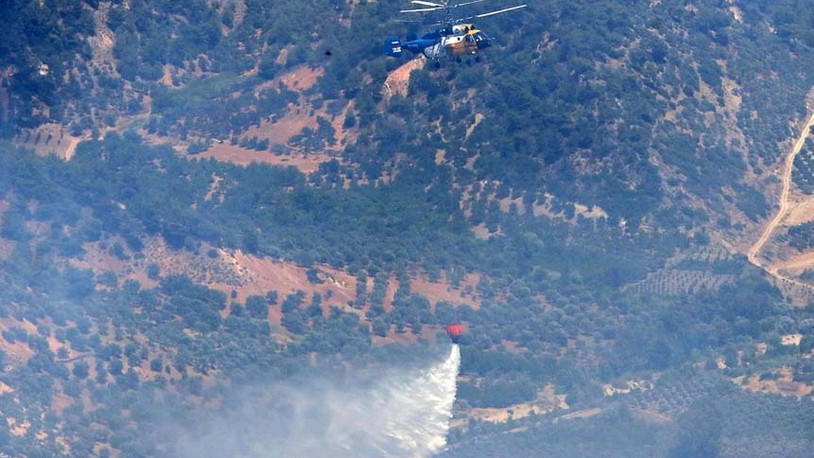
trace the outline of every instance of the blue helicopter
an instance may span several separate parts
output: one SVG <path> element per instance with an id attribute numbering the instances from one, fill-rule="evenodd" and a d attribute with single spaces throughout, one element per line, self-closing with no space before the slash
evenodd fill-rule
<path id="1" fill-rule="evenodd" d="M 468 20 L 482 18 L 525 8 L 526 4 L 511 7 L 454 20 L 453 11 L 459 7 L 483 2 L 487 0 L 476 0 L 462 3 L 452 4 L 445 0 L 443 4 L 420 0 L 412 0 L 411 3 L 424 6 L 424 8 L 401 10 L 402 13 L 425 13 L 443 10 L 447 14 L 444 27 L 429 31 L 420 37 L 408 36 L 406 41 L 401 41 L 399 37 L 388 38 L 385 42 L 385 54 L 392 57 L 401 57 L 404 50 L 408 51 L 414 54 L 422 54 L 434 62 L 436 67 L 440 67 L 440 59 L 446 56 L 460 62 L 462 56 L 474 56 L 478 61 L 479 52 L 491 46 L 491 40 L 480 30 L 470 23 L 463 23 Z"/>

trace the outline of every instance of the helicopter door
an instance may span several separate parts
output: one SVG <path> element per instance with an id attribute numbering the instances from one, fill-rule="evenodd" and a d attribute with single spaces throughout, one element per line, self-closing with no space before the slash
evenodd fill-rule
<path id="1" fill-rule="evenodd" d="M 442 47 L 442 43 L 437 43 L 433 45 L 424 48 L 423 53 L 428 59 L 437 60 L 440 56 Z"/>

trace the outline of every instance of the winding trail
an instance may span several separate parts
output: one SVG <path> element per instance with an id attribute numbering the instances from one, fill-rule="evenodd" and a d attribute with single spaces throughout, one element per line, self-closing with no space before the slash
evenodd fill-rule
<path id="1" fill-rule="evenodd" d="M 780 280 L 811 289 L 811 285 L 806 284 L 786 276 L 779 273 L 778 267 L 769 265 L 763 262 L 759 256 L 760 251 L 769 239 L 776 228 L 787 214 L 789 209 L 789 199 L 791 184 L 794 161 L 797 155 L 802 149 L 814 123 L 814 110 L 812 112 L 803 128 L 801 133 L 794 146 L 787 156 L 785 162 L 785 167 L 782 178 L 782 190 L 780 198 L 780 207 L 777 213 L 770 223 L 765 227 L 763 232 L 758 240 L 749 250 L 747 254 L 748 260 L 753 264 Z"/>
<path id="2" fill-rule="evenodd" d="M 88 136 L 84 136 L 82 137 L 72 137 L 67 148 L 64 153 L 63 159 L 66 161 L 70 161 L 75 154 L 77 146 L 82 141 L 88 140 L 92 137 Z"/>

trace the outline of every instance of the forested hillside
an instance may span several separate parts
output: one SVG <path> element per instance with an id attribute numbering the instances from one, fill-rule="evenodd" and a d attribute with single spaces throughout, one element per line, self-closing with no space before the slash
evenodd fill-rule
<path id="1" fill-rule="evenodd" d="M 171 456 L 176 424 L 189 433 L 210 413 L 237 408 L 230 388 L 283 379 L 323 366 L 345 373 L 396 362 L 406 351 L 435 353 L 444 324 L 464 321 L 461 374 L 448 455 L 517 456 L 531 449 L 556 456 L 806 456 L 814 443 L 810 393 L 814 387 L 814 310 L 805 298 L 795 307 L 783 283 L 747 261 L 746 250 L 773 215 L 787 143 L 798 135 L 814 80 L 814 20 L 803 0 L 534 1 L 522 12 L 481 19 L 478 25 L 497 42 L 479 60 L 415 66 L 402 93 L 384 84 L 404 62 L 382 56 L 383 38 L 421 32 L 430 25 L 397 23 L 402 1 L 11 0 L 0 3 L 0 326 L 0 452 L 15 456 Z M 779 237 L 798 251 L 811 248 L 812 223 L 800 219 Z M 795 182 L 809 194 L 809 149 L 796 159 Z"/>

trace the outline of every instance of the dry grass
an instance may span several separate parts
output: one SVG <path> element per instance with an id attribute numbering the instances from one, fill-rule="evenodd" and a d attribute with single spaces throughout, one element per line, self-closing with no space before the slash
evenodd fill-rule
<path id="1" fill-rule="evenodd" d="M 335 158 L 334 156 L 322 153 L 276 155 L 267 151 L 259 151 L 251 150 L 234 145 L 224 143 L 214 145 L 204 152 L 193 156 L 186 156 L 191 159 L 214 159 L 220 161 L 228 162 L 240 165 L 247 165 L 251 163 L 263 163 L 278 166 L 292 166 L 307 174 L 317 171 L 320 165 Z"/>
<path id="2" fill-rule="evenodd" d="M 305 304 L 317 293 L 322 296 L 325 314 L 332 305 L 354 313 L 365 313 L 348 307 L 356 298 L 356 277 L 345 271 L 325 265 L 317 265 L 313 267 L 321 283 L 311 283 L 308 278 L 308 268 L 299 266 L 292 263 L 254 256 L 238 250 L 230 251 L 215 249 L 217 256 L 213 258 L 206 253 L 215 248 L 203 245 L 199 254 L 169 249 L 161 238 L 154 238 L 145 243 L 143 259 L 120 260 L 101 249 L 99 243 L 86 244 L 84 259 L 70 261 L 74 266 L 91 270 L 97 274 L 112 270 L 119 277 L 120 283 L 127 279 L 139 281 L 144 287 L 154 287 L 158 283 L 146 277 L 147 266 L 152 263 L 159 265 L 162 276 L 175 275 L 185 275 L 195 282 L 223 292 L 230 296 L 232 291 L 236 292 L 235 301 L 244 302 L 249 295 L 264 295 L 270 291 L 277 291 L 281 301 L 287 295 L 300 291 L 306 292 Z M 431 281 L 424 275 L 417 275 L 411 278 L 411 291 L 425 296 L 433 307 L 440 301 L 446 301 L 454 305 L 467 304 L 476 309 L 482 303 L 476 291 L 480 276 L 476 274 L 466 275 L 457 288 L 451 285 L 443 273 L 439 281 Z M 399 286 L 398 282 L 393 276 L 388 282 L 384 303 L 385 310 L 391 310 L 393 298 Z M 273 324 L 279 324 L 281 317 L 272 314 L 268 317 Z M 367 290 L 372 291 L 372 278 L 368 278 Z"/>
<path id="3" fill-rule="evenodd" d="M 501 408 L 472 408 L 466 414 L 468 420 L 474 420 L 493 423 L 505 423 L 511 420 L 516 420 L 528 417 L 532 415 L 539 415 L 551 412 L 557 410 L 567 410 L 569 407 L 565 400 L 567 395 L 555 394 L 555 389 L 553 385 L 548 385 L 539 391 L 536 398 L 532 401 L 524 403 L 520 403 Z M 576 412 L 562 417 L 563 418 L 579 414 L 581 412 Z"/>
<path id="4" fill-rule="evenodd" d="M 13 435 L 17 437 L 21 437 L 26 435 L 31 425 L 29 421 L 25 420 L 18 422 L 17 419 L 11 417 L 7 417 L 6 420 L 9 428 L 9 432 Z"/>
<path id="5" fill-rule="evenodd" d="M 794 205 L 790 210 L 788 215 L 783 222 L 785 226 L 793 226 L 812 221 L 814 221 L 814 196 L 794 196 L 798 197 Z"/>
<path id="6" fill-rule="evenodd" d="M 17 341 L 13 343 L 8 342 L 0 334 L 0 348 L 6 355 L 7 359 L 7 363 L 16 366 L 25 364 L 30 358 L 34 356 L 35 351 L 30 348 L 27 343 Z M 35 326 L 26 320 L 20 321 L 10 317 L 0 319 L 0 333 L 8 329 L 15 327 L 19 327 L 26 330 L 27 334 L 37 334 L 37 330 Z"/>
<path id="7" fill-rule="evenodd" d="M 440 280 L 436 282 L 431 281 L 424 276 L 418 276 L 411 279 L 411 291 L 422 295 L 428 298 L 433 307 L 440 301 L 445 301 L 454 304 L 467 304 L 472 306 L 476 310 L 480 308 L 481 304 L 481 298 L 477 295 L 476 290 L 477 286 L 480 281 L 480 274 L 474 273 L 466 275 L 461 283 L 459 287 L 453 287 L 449 282 L 445 274 L 442 274 Z"/>
<path id="8" fill-rule="evenodd" d="M 65 127 L 59 124 L 53 123 L 48 123 L 40 126 L 35 129 L 23 129 L 14 139 L 14 143 L 21 148 L 30 150 L 39 156 L 54 155 L 65 160 L 70 160 L 73 156 L 79 142 L 83 140 L 89 139 L 89 137 L 81 137 L 71 136 Z"/>
<path id="9" fill-rule="evenodd" d="M 814 392 L 814 386 L 801 382 L 795 382 L 793 379 L 793 371 L 788 365 L 766 372 L 774 374 L 779 377 L 772 380 L 760 380 L 762 373 L 758 373 L 747 377 L 743 376 L 733 378 L 733 382 L 740 386 L 747 391 L 780 394 L 786 396 L 794 396 L 799 397 L 806 396 Z"/>
<path id="10" fill-rule="evenodd" d="M 590 207 L 580 203 L 574 203 L 574 217 L 570 219 L 566 218 L 564 210 L 557 213 L 553 212 L 552 201 L 555 197 L 546 193 L 547 200 L 544 202 L 535 202 L 533 206 L 533 214 L 536 216 L 545 216 L 551 218 L 555 218 L 564 220 L 572 224 L 576 224 L 578 215 L 588 219 L 597 220 L 600 218 L 608 218 L 607 212 L 599 206 L 594 206 Z M 518 204 L 518 208 L 522 208 L 522 199 L 515 199 L 514 202 Z M 501 209 L 504 209 L 504 203 L 501 201 Z"/>
<path id="11" fill-rule="evenodd" d="M 317 129 L 317 113 L 312 111 L 309 105 L 293 104 L 289 104 L 286 115 L 273 121 L 267 120 L 261 121 L 259 126 L 252 125 L 239 136 L 242 138 L 249 138 L 256 137 L 261 140 L 268 139 L 271 144 L 285 145 L 296 135 L 300 133 L 306 128 L 313 129 Z"/>

